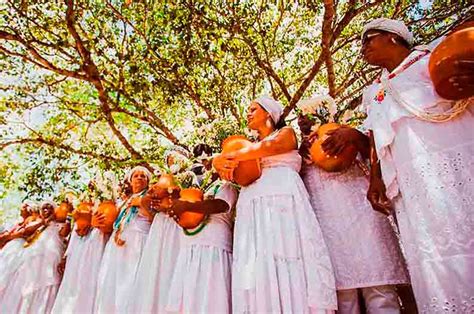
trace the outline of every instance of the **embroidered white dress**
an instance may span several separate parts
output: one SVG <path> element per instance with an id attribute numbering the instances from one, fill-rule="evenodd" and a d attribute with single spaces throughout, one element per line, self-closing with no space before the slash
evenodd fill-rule
<path id="1" fill-rule="evenodd" d="M 80 237 L 74 230 L 71 236 L 70 242 L 65 254 L 67 258 L 66 265 L 63 278 L 51 313 L 92 313 L 94 310 L 94 305 L 97 283 L 99 269 L 107 238 L 100 230 L 94 228 L 87 235 Z"/>
<path id="2" fill-rule="evenodd" d="M 154 218 L 146 243 L 144 247 L 143 256 L 138 270 L 136 279 L 133 290 L 133 301 L 129 311 L 131 313 L 164 313 L 166 307 L 173 274 L 176 265 L 180 247 L 180 242 L 182 231 L 173 219 L 162 213 L 157 213 Z"/>
<path id="3" fill-rule="evenodd" d="M 229 212 L 210 215 L 209 221 L 202 231 L 193 236 L 181 234 L 182 239 L 181 246 L 170 288 L 167 310 L 171 312 L 188 313 L 231 313 L 231 277 L 232 255 L 232 209 L 237 199 L 237 192 L 230 184 L 219 181 L 214 184 L 221 184 L 214 196 L 213 189 L 217 187 L 212 184 L 204 196 L 226 201 L 229 206 Z"/>
<path id="4" fill-rule="evenodd" d="M 310 195 L 310 199 L 321 227 L 330 254 L 333 267 L 335 272 L 337 290 L 359 288 L 384 285 L 391 285 L 408 283 L 408 275 L 396 235 L 386 216 L 373 210 L 366 198 L 368 186 L 368 180 L 357 166 L 353 165 L 345 171 L 335 173 L 327 172 L 314 165 L 304 165 L 302 173 L 303 179 Z"/>
<path id="5" fill-rule="evenodd" d="M 57 270 L 57 266 L 61 260 L 64 250 L 63 240 L 59 235 L 59 231 L 64 224 L 52 222 L 40 235 L 38 239 L 30 246 L 23 249 L 21 256 L 21 260 L 5 291 L 3 300 L 0 304 L 0 313 L 50 313 L 52 308 L 61 279 Z"/>
<path id="6" fill-rule="evenodd" d="M 150 223 L 148 219 L 137 213 L 135 217 L 131 219 L 130 223 L 125 226 L 120 236 L 126 243 L 122 246 L 118 246 L 114 240 L 116 231 L 115 229 L 106 245 L 99 271 L 95 304 L 95 313 L 126 313 L 131 301 L 136 297 L 133 284 L 136 278 L 138 268 L 142 255 L 143 249 L 150 227 Z"/>
<path id="7" fill-rule="evenodd" d="M 298 173 L 301 165 L 301 158 L 296 150 L 283 154 L 261 159 L 262 173 L 260 178 L 250 185 L 241 189 L 238 201 L 234 235 L 232 281 L 233 313 L 305 313 L 324 312 L 337 309 L 336 293 L 334 274 L 329 255 L 320 227 L 309 200 L 308 193 Z"/>
<path id="8" fill-rule="evenodd" d="M 448 311 L 457 311 L 461 313 L 472 311 L 474 306 L 474 172 L 474 107 L 471 103 L 463 113 L 449 122 L 439 123 L 425 122 L 408 112 L 393 96 L 391 91 L 387 90 L 384 99 L 377 101 L 376 93 L 383 87 L 379 84 L 373 84 L 365 91 L 363 100 L 368 109 L 367 128 L 373 130 L 376 147 L 389 197 L 401 196 L 401 200 L 397 199 L 397 216 L 403 245 L 419 312 L 434 313 Z M 400 98 L 418 108 L 443 111 L 451 106 L 435 93 L 428 72 L 428 54 L 389 81 L 393 90 L 397 90 Z M 402 64 L 406 63 L 421 52 L 415 51 Z M 384 70 L 383 77 L 387 77 L 388 73 Z"/>

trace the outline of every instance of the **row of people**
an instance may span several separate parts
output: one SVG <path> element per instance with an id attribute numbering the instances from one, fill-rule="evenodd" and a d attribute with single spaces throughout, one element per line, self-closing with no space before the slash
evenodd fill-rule
<path id="1" fill-rule="evenodd" d="M 472 208 L 472 154 L 474 139 L 470 129 L 473 119 L 471 98 L 462 112 L 451 114 L 447 122 L 434 123 L 431 113 L 444 114 L 447 102 L 435 93 L 427 72 L 428 52 L 410 49 L 412 38 L 405 25 L 397 21 L 378 19 L 364 27 L 362 52 L 369 63 L 385 68 L 381 78 L 365 91 L 363 101 L 368 109 L 367 127 L 370 131 L 369 136 L 350 128 L 341 128 L 333 132 L 324 146 L 329 155 L 337 155 L 347 145 L 355 145 L 363 156 L 370 158 L 370 181 L 355 164 L 340 173 L 328 173 L 309 163 L 302 163 L 302 156 L 307 160 L 307 146 L 311 141 L 311 122 L 304 114 L 298 119 L 304 139 L 299 151 L 295 131 L 280 119 L 284 107 L 269 97 L 258 98 L 249 105 L 247 119 L 249 128 L 258 132 L 258 142 L 235 152 L 223 153 L 213 159 L 213 165 L 223 180 L 216 179 L 205 200 L 197 204 L 175 200 L 170 204 L 154 199 L 147 192 L 152 176 L 145 167 L 134 168 L 127 177 L 132 190 L 120 206 L 121 210 L 110 239 L 97 228 L 82 237 L 73 231 L 68 247 L 65 273 L 57 296 L 25 288 L 34 279 L 25 278 L 12 285 L 11 276 L 20 276 L 20 267 L 9 268 L 8 287 L 0 286 L 0 302 L 10 313 L 29 306 L 55 312 L 129 312 L 150 313 L 173 312 L 328 312 L 357 313 L 359 309 L 357 289 L 361 289 L 366 308 L 372 313 L 396 313 L 400 311 L 395 285 L 412 283 L 419 311 L 426 312 L 457 309 L 467 312 L 472 304 Z M 241 188 L 238 196 L 231 182 L 235 169 L 241 162 L 259 159 L 262 170 L 260 178 L 252 184 Z M 203 212 L 210 216 L 204 228 L 184 233 L 175 221 L 183 211 Z M 396 235 L 385 215 L 391 213 L 394 206 L 408 269 L 405 265 Z M 31 271 L 27 253 L 22 255 L 24 272 L 51 272 L 54 262 Z M 40 244 L 40 240 L 19 251 L 23 252 Z M 43 304 L 36 304 L 36 292 L 43 297 Z M 408 99 L 417 109 L 408 108 L 404 100 Z M 95 226 L 99 227 L 103 218 L 97 216 Z M 186 153 L 179 150 L 174 156 L 185 157 Z M 55 224 L 44 223 L 46 230 Z M 236 214 L 233 227 L 232 209 Z"/>

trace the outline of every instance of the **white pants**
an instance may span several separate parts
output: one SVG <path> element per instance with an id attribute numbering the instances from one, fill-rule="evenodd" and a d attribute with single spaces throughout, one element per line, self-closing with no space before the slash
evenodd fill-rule
<path id="1" fill-rule="evenodd" d="M 400 314 L 400 307 L 398 297 L 395 286 L 389 285 L 384 286 L 379 286 L 360 288 L 365 302 L 366 308 L 368 314 L 377 314 L 381 313 L 386 314 Z M 338 306 L 338 313 L 345 314 L 361 314 L 357 289 L 349 289 L 347 290 L 337 290 Z"/>

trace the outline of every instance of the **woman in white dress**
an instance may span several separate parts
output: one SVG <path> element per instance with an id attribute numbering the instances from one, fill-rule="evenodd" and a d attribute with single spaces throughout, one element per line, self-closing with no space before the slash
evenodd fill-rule
<path id="1" fill-rule="evenodd" d="M 237 191 L 231 184 L 217 178 L 206 190 L 203 201 L 193 203 L 179 200 L 173 203 L 171 211 L 177 215 L 184 211 L 198 212 L 210 215 L 202 224 L 191 230 L 183 230 L 180 250 L 170 288 L 167 311 L 179 313 L 231 313 L 232 309 L 231 304 L 232 231 L 232 210 L 237 199 Z M 205 169 L 204 165 L 195 169 Z"/>
<path id="2" fill-rule="evenodd" d="M 403 246 L 419 312 L 432 313 L 458 311 L 463 314 L 472 310 L 474 293 L 474 210 L 474 166 L 473 162 L 474 148 L 474 101 L 472 97 L 456 104 L 461 111 L 453 112 L 454 102 L 443 99 L 435 92 L 428 70 L 431 46 L 420 47 L 410 52 L 409 46 L 412 42 L 412 36 L 403 22 L 385 19 L 377 19 L 364 26 L 362 54 L 368 63 L 383 68 L 382 76 L 364 91 L 363 100 L 368 109 L 366 125 L 373 135 L 372 173 L 368 196 L 375 209 L 390 213 L 390 199 L 395 206 Z"/>
<path id="3" fill-rule="evenodd" d="M 97 278 L 104 250 L 109 234 L 105 234 L 98 228 L 102 226 L 104 219 L 104 214 L 95 213 L 91 230 L 84 232 L 81 230 L 77 230 L 77 224 L 71 236 L 65 255 L 66 259 L 66 263 L 62 280 L 52 311 L 52 313 L 93 313 L 97 286 Z"/>
<path id="4" fill-rule="evenodd" d="M 5 291 L 4 298 L 0 305 L 0 313 L 50 313 L 52 308 L 61 279 L 57 269 L 64 251 L 63 239 L 60 235 L 60 231 L 64 224 L 54 222 L 54 215 L 55 204 L 51 202 L 44 202 L 41 207 L 40 213 L 42 221 L 42 226 L 36 230 L 34 234 L 28 238 L 23 252 L 21 256 L 21 262 L 11 280 Z"/>
<path id="5" fill-rule="evenodd" d="M 99 271 L 95 304 L 95 312 L 100 313 L 122 313 L 127 312 L 127 308 L 132 300 L 136 297 L 136 292 L 133 285 L 136 277 L 139 263 L 142 256 L 143 250 L 150 226 L 150 217 L 147 211 L 142 208 L 140 197 L 146 193 L 151 178 L 151 174 L 149 170 L 141 166 L 137 166 L 128 173 L 126 180 L 130 183 L 133 194 L 119 207 L 120 211 L 119 215 L 114 224 L 114 230 L 106 246 Z"/>
<path id="6" fill-rule="evenodd" d="M 154 217 L 150 232 L 144 248 L 143 257 L 138 269 L 137 276 L 134 286 L 134 290 L 136 294 L 129 311 L 139 313 L 164 313 L 167 304 L 169 291 L 173 274 L 179 253 L 182 230 L 177 223 L 164 212 L 158 212 Z M 165 153 L 165 160 L 172 173 L 176 173 L 183 170 L 181 164 L 185 164 L 188 157 L 188 152 L 179 147 L 174 147 Z"/>
<path id="7" fill-rule="evenodd" d="M 23 252 L 25 240 L 24 238 L 27 225 L 34 221 L 33 217 L 31 217 L 33 213 L 31 204 L 24 202 L 21 207 L 20 214 L 22 220 L 5 233 L 4 238 L 4 247 L 0 251 L 0 304 L 2 301 L 2 296 L 4 291 L 11 279 L 11 276 L 15 274 L 15 272 L 21 263 L 21 255 Z M 38 223 L 36 227 L 40 227 Z"/>
<path id="8" fill-rule="evenodd" d="M 358 289 L 362 294 L 368 313 L 401 313 L 395 285 L 409 283 L 408 275 L 396 235 L 386 216 L 373 210 L 366 197 L 369 182 L 363 171 L 355 163 L 342 172 L 327 172 L 313 164 L 307 153 L 311 143 L 309 136 L 314 122 L 307 115 L 301 114 L 298 118 L 298 123 L 304 139 L 300 151 L 304 159 L 302 172 L 302 176 L 309 193 L 311 202 L 321 226 L 324 237 L 328 247 L 335 273 L 338 302 L 338 313 L 360 313 Z M 343 142 L 339 141 L 338 146 L 350 145 L 355 145 L 363 156 L 368 157 L 368 138 L 354 128 L 344 127 L 335 131 L 323 145 L 332 144 L 333 137 L 342 138 Z"/>
<path id="9" fill-rule="evenodd" d="M 250 104 L 247 117 L 249 128 L 259 132 L 259 141 L 251 146 L 232 153 L 223 154 L 213 163 L 223 178 L 230 180 L 235 166 L 242 160 L 260 159 L 262 174 L 258 180 L 246 187 L 242 187 L 237 204 L 236 221 L 234 235 L 232 284 L 232 305 L 234 313 L 309 313 L 335 311 L 337 307 L 335 281 L 329 254 L 320 227 L 310 203 L 308 193 L 298 173 L 301 166 L 301 158 L 298 153 L 296 135 L 291 127 L 280 128 L 280 117 L 283 111 L 281 104 L 268 97 L 261 97 Z"/>

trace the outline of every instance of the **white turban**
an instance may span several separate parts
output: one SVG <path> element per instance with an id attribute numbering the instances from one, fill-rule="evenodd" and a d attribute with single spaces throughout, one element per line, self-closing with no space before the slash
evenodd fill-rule
<path id="1" fill-rule="evenodd" d="M 52 209 L 56 209 L 57 206 L 55 202 L 48 200 L 42 202 L 40 207 L 42 208 L 43 207 L 46 205 L 50 205 L 54 208 Z"/>
<path id="2" fill-rule="evenodd" d="M 133 168 L 126 174 L 125 179 L 128 183 L 131 183 L 131 180 L 133 175 L 136 171 L 140 171 L 144 172 L 148 180 L 148 184 L 150 182 L 152 178 L 152 174 L 151 173 L 146 167 L 141 166 L 137 166 Z"/>
<path id="3" fill-rule="evenodd" d="M 256 102 L 262 106 L 270 115 L 275 125 L 278 123 L 283 112 L 283 107 L 279 102 L 268 96 L 262 96 L 258 98 L 254 101 Z"/>
<path id="4" fill-rule="evenodd" d="M 178 154 L 189 159 L 190 157 L 190 152 L 189 152 L 185 149 L 183 147 L 176 145 L 174 145 L 165 151 L 164 156 L 164 160 L 168 160 L 167 159 L 169 156 Z"/>
<path id="5" fill-rule="evenodd" d="M 383 18 L 379 18 L 373 20 L 364 26 L 362 33 L 362 39 L 366 32 L 370 30 L 381 30 L 389 32 L 397 35 L 404 39 L 410 46 L 413 45 L 413 41 L 414 41 L 412 33 L 408 29 L 406 25 L 402 21 Z"/>

